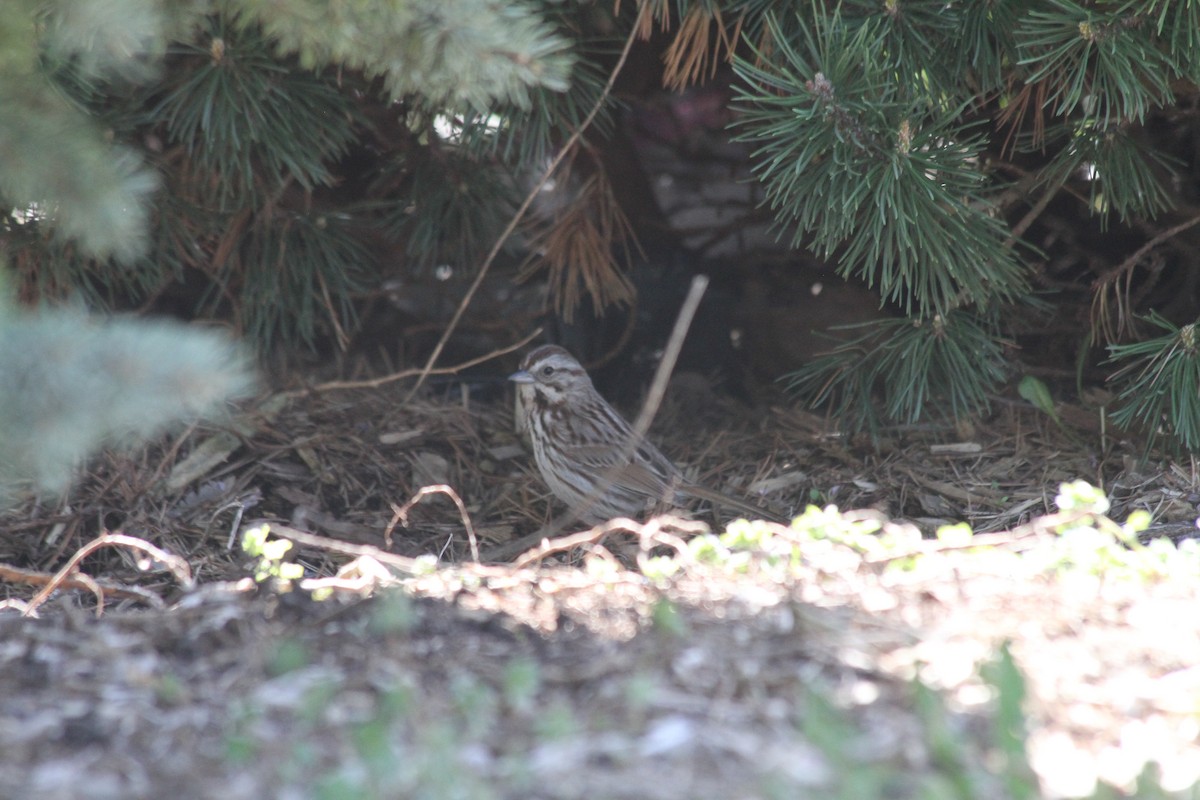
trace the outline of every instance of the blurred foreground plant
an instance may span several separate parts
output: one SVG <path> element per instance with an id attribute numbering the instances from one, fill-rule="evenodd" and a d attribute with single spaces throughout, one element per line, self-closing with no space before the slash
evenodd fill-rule
<path id="1" fill-rule="evenodd" d="M 75 466 L 102 446 L 129 443 L 151 436 L 171 425 L 217 414 L 227 400 L 249 393 L 254 381 L 250 363 L 240 349 L 225 335 L 172 322 L 125 319 L 101 319 L 73 311 L 19 312 L 0 303 L 0 506 L 21 487 L 56 493 L 67 488 Z"/>

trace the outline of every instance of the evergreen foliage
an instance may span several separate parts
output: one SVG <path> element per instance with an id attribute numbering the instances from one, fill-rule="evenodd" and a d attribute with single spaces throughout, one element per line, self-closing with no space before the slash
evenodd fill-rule
<path id="1" fill-rule="evenodd" d="M 793 244 L 808 244 L 826 258 L 837 256 L 843 273 L 864 277 L 888 299 L 923 319 L 965 304 L 978 305 L 1013 297 L 1027 284 L 1012 248 L 998 247 L 1008 233 L 1002 221 L 988 214 L 985 178 L 976 167 L 985 140 L 961 120 L 965 101 L 935 105 L 937 98 L 893 78 L 896 66 L 883 59 L 863 62 L 863 53 L 886 49 L 890 30 L 872 19 L 851 28 L 837 16 L 815 19 L 794 48 L 772 17 L 767 20 L 767 34 L 777 50 L 768 68 L 741 62 L 744 139 L 758 143 L 756 167 L 778 221 L 795 224 Z"/>
<path id="2" fill-rule="evenodd" d="M 130 307 L 202 276 L 192 311 L 229 317 L 260 346 L 314 341 L 322 330 L 341 330 L 354 322 L 353 298 L 377 273 L 371 238 L 382 234 L 411 235 L 426 253 L 432 216 L 403 219 L 415 196 L 421 209 L 457 224 L 442 236 L 463 248 L 489 246 L 495 219 L 510 183 L 478 181 L 478 163 L 455 166 L 469 179 L 449 181 L 446 169 L 409 170 L 348 201 L 339 195 L 353 150 L 392 148 L 395 163 L 438 165 L 475 159 L 470 153 L 439 161 L 432 122 L 443 113 L 481 114 L 492 105 L 530 112 L 533 96 L 566 88 L 572 60 L 565 36 L 527 5 L 470 0 L 441 3 L 220 2 L 159 0 L 17 0 L 0 17 L 0 253 L 14 273 L 14 290 L 24 298 L 80 298 L 97 309 Z M 216 413 L 223 402 L 250 389 L 250 371 L 242 353 L 219 335 L 175 324 L 116 320 L 104 322 L 75 311 L 27 314 L 3 307 L 0 318 L 0 501 L 22 487 L 61 491 L 78 463 L 99 447 L 149 435 L 178 420 Z M 479 203 L 464 206 L 458 186 L 483 186 Z M 451 189 L 441 202 L 426 202 L 434 187 Z"/>
<path id="3" fill-rule="evenodd" d="M 226 400 L 243 395 L 252 388 L 252 373 L 244 356 L 227 337 L 215 332 L 194 330 L 177 323 L 125 319 L 101 321 L 71 310 L 26 315 L 0 304 L 0 397 L 0 507 L 20 489 L 29 487 L 56 493 L 64 489 L 78 464 L 102 445 L 119 444 L 147 436 L 179 421 L 217 414 Z"/>
<path id="4" fill-rule="evenodd" d="M 499 165 L 483 163 L 467 154 L 418 152 L 406 158 L 398 157 L 380 178 L 380 184 L 395 183 L 398 202 L 388 204 L 383 211 L 382 222 L 384 231 L 392 238 L 406 243 L 406 253 L 414 269 L 428 269 L 440 264 L 469 265 L 477 258 L 479 244 L 494 241 L 514 210 L 509 196 L 510 174 Z"/>
<path id="5" fill-rule="evenodd" d="M 291 68 L 274 57 L 269 41 L 256 30 L 235 31 L 216 18 L 208 21 L 203 40 L 176 45 L 176 68 L 168 71 L 165 81 L 155 87 L 157 102 L 146 111 L 147 121 L 163 120 L 168 141 L 177 142 L 186 152 L 197 199 L 216 210 L 234 212 L 249 206 L 260 206 L 290 180 L 307 190 L 334 182 L 329 166 L 346 152 L 355 135 L 356 110 L 350 97 L 313 72 Z"/>
<path id="6" fill-rule="evenodd" d="M 1038 254 L 1020 244 L 1013 200 L 1084 188 L 1092 212 L 1105 221 L 1114 215 L 1123 223 L 1148 221 L 1172 207 L 1171 163 L 1141 132 L 1149 114 L 1174 104 L 1177 86 L 1195 95 L 1200 54 L 1193 46 L 1200 8 L 1189 2 L 1029 2 L 931 3 L 891 0 L 885 3 L 787 4 L 764 13 L 749 56 L 738 59 L 741 139 L 756 144 L 754 167 L 784 234 L 836 262 L 843 274 L 865 280 L 916 323 L 912 329 L 885 322 L 864 339 L 806 367 L 790 384 L 811 402 L 832 399 L 851 427 L 876 427 L 882 419 L 865 406 L 877 391 L 884 396 L 882 420 L 913 421 L 924 411 L 948 415 L 982 411 L 1007 374 L 996 320 L 1026 298 Z M 1018 184 L 988 165 L 1014 152 L 1033 166 L 1032 179 Z M 1194 410 L 1175 409 L 1178 425 L 1200 412 L 1194 388 L 1177 382 L 1169 393 Z M 1161 397 L 1173 376 L 1159 370 L 1137 389 Z M 1145 419 L 1146 408 L 1128 391 L 1122 420 Z M 924 328 L 939 345 L 912 349 Z M 762 10 L 754 4 L 739 4 L 750 16 Z M 869 341 L 866 358 L 849 358 Z"/>
<path id="7" fill-rule="evenodd" d="M 1004 379 L 1006 371 L 1005 353 L 994 324 L 983 324 L 976 315 L 957 310 L 924 322 L 893 318 L 865 328 L 861 335 L 832 349 L 830 353 L 814 362 L 810 370 L 792 377 L 789 388 L 831 405 L 836 416 L 849 427 L 876 432 L 887 421 L 917 423 L 933 404 L 946 404 L 945 414 L 956 419 L 979 414 L 989 406 L 985 388 Z M 877 386 L 884 387 L 886 401 L 881 408 L 861 401 Z"/>
<path id="8" fill-rule="evenodd" d="M 466 0 L 443 3 L 220 2 L 147 0 L 29 3 L 4 19 L 0 37 L 25 40 L 0 71 L 0 97 L 23 105 L 22 113 L 0 115 L 0 146 L 21 157 L 0 162 L 0 188 L 7 210 L 2 227 L 7 258 L 19 271 L 22 295 L 42 297 L 78 293 L 93 307 L 131 306 L 200 279 L 202 291 L 189 293 L 195 313 L 230 316 L 260 345 L 311 343 L 324 331 L 354 329 L 353 297 L 379 276 L 372 241 L 406 240 L 416 269 L 442 262 L 470 263 L 491 244 L 513 185 L 512 167 L 491 158 L 499 146 L 545 153 L 552 135 L 571 123 L 534 112 L 534 103 L 566 89 L 573 62 L 567 28 L 530 4 Z M 446 120 L 488 129 L 485 135 L 448 140 L 434 127 Z M 364 157 L 395 167 L 374 176 L 357 171 Z M 498 113 L 503 125 L 486 125 Z"/>
<path id="9" fill-rule="evenodd" d="M 1183 145 L 1169 152 L 1152 129 L 1169 109 L 1194 126 L 1181 100 L 1194 100 L 1200 80 L 1200 5 L 1192 0 L 985 0 L 977 3 L 936 0 L 641 0 L 607 7 L 542 0 L 327 2 L 323 0 L 105 0 L 13 0 L 0 22 L 0 197 L 0 241 L 24 298 L 78 296 L 96 307 L 129 307 L 180 294 L 194 313 L 224 316 L 261 346 L 304 344 L 355 327 L 355 297 L 380 281 L 380 250 L 400 257 L 388 267 L 406 275 L 444 265 L 471 268 L 490 249 L 526 185 L 599 102 L 603 110 L 556 180 L 573 181 L 577 203 L 528 220 L 517 241 L 536 251 L 525 272 L 546 274 L 558 309 L 566 316 L 588 294 L 596 305 L 628 302 L 633 289 L 614 255 L 630 229 L 594 149 L 612 130 L 614 101 L 602 99 L 618 41 L 633 31 L 662 47 L 664 84 L 678 88 L 706 80 L 723 59 L 735 64 L 735 137 L 753 146 L 753 165 L 781 237 L 834 263 L 843 275 L 870 284 L 905 321 L 885 324 L 790 379 L 805 401 L 832 400 L 851 428 L 987 411 L 990 397 L 1011 374 L 1011 320 L 1031 302 L 1044 255 L 1022 239 L 1052 202 L 1076 203 L 1107 226 L 1154 232 L 1180 206 Z M 1133 330 L 1127 278 L 1136 260 L 1096 280 L 1097 332 Z M 1168 370 L 1148 374 L 1141 389 L 1188 400 Z M 1131 405 L 1121 420 L 1145 422 L 1152 409 Z"/>
<path id="10" fill-rule="evenodd" d="M 568 43 L 526 5 L 472 0 L 442 0 L 436 3 L 413 1 L 391 3 L 332 3 L 327 0 L 241 0 L 224 4 L 245 25 L 259 25 L 283 53 L 296 54 L 302 67 L 315 70 L 333 64 L 362 72 L 369 77 L 382 76 L 386 89 L 395 100 L 416 94 L 435 106 L 488 108 L 498 101 L 528 108 L 531 86 L 564 92 L 571 60 L 566 51 Z"/>
<path id="11" fill-rule="evenodd" d="M 36 225 L 50 218 L 62 235 L 73 239 L 96 257 L 129 261 L 145 250 L 149 198 L 159 184 L 153 174 L 144 168 L 135 154 L 126 148 L 99 146 L 100 132 L 65 101 L 37 80 L 19 79 L 0 83 L 0 103 L 6 111 L 0 117 L 0 149 L 5 155 L 3 168 L 0 172 L 0 191 L 14 206 L 10 222 Z"/>
<path id="12" fill-rule="evenodd" d="M 1197 388 L 1200 384 L 1200 348 L 1194 322 L 1180 327 L 1153 313 L 1148 319 L 1151 324 L 1165 332 L 1162 336 L 1124 345 L 1115 345 L 1111 348 L 1112 362 L 1124 365 L 1111 378 L 1119 392 L 1114 420 L 1123 427 L 1141 423 L 1150 428 L 1147 447 L 1165 431 L 1171 432 L 1186 449 L 1193 452 L 1200 451 L 1200 403 L 1196 402 Z"/>

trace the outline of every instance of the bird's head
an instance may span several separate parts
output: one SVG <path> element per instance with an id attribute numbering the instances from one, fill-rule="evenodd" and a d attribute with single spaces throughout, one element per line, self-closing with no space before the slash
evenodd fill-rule
<path id="1" fill-rule="evenodd" d="M 593 391 L 591 379 L 577 360 L 564 349 L 555 345 L 545 345 L 530 351 L 521 362 L 519 370 L 508 377 L 517 384 L 523 402 L 536 402 L 543 405 L 556 406 L 568 401 L 571 397 Z"/>

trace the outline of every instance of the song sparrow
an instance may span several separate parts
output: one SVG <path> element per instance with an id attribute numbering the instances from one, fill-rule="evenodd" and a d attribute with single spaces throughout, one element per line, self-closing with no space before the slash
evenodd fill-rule
<path id="1" fill-rule="evenodd" d="M 620 516 L 637 516 L 656 505 L 680 505 L 688 497 L 705 500 L 757 518 L 783 522 L 782 518 L 754 505 L 686 481 L 677 467 L 650 442 L 641 440 L 629 445 L 635 434 L 629 423 L 596 391 L 590 378 L 576 359 L 560 346 L 544 345 L 529 352 L 509 379 L 517 383 L 525 424 L 531 438 L 535 460 L 542 477 L 554 495 L 572 508 L 582 522 L 593 524 Z"/>

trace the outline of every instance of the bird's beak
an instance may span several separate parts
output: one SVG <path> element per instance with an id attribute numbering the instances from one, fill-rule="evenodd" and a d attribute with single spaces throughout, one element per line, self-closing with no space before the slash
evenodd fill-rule
<path id="1" fill-rule="evenodd" d="M 527 370 L 520 370 L 510 375 L 507 379 L 519 384 L 529 384 L 535 382 L 535 378 Z"/>

